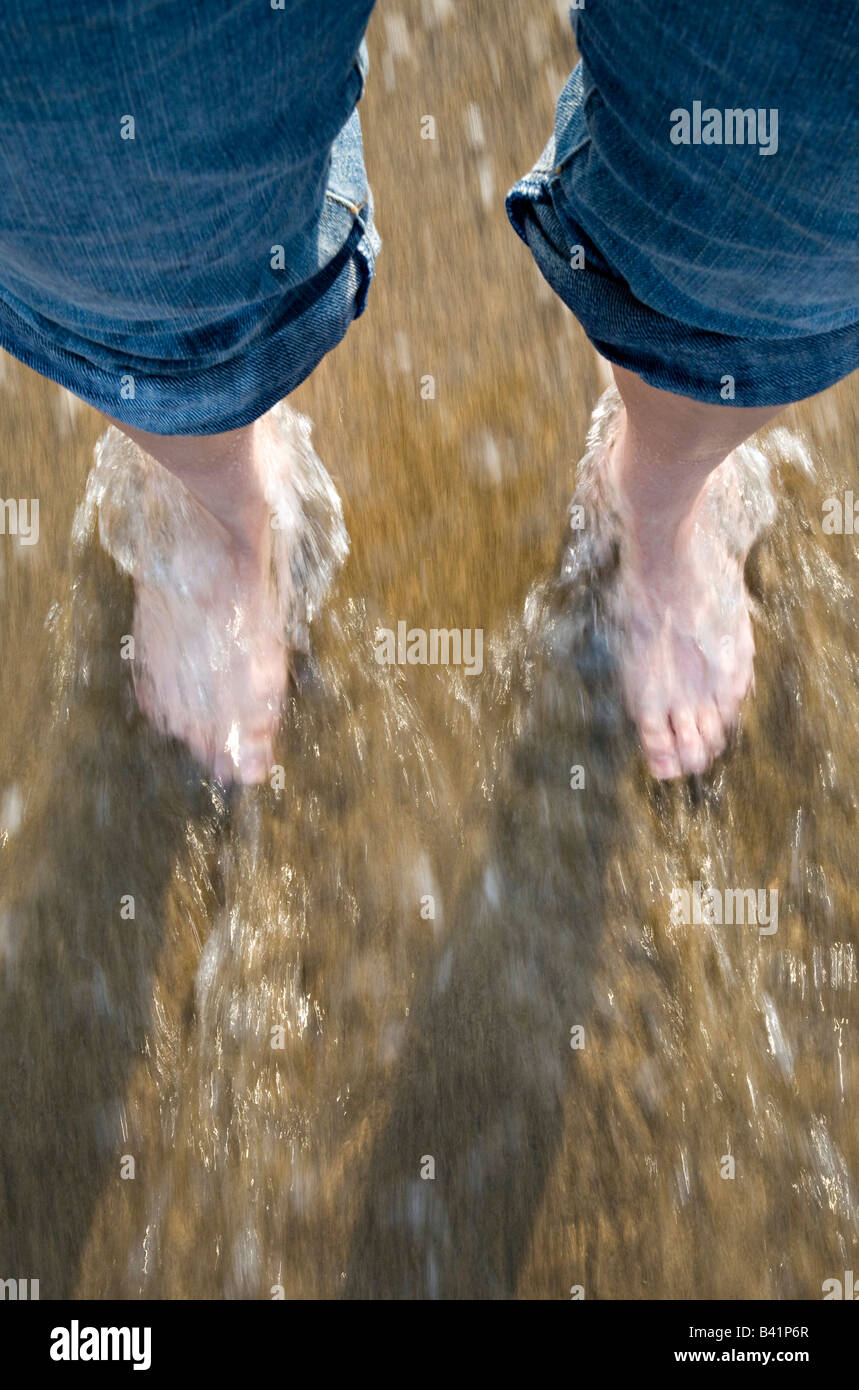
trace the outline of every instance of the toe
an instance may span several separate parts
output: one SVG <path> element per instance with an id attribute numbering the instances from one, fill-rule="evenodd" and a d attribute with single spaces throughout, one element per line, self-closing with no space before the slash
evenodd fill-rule
<path id="1" fill-rule="evenodd" d="M 675 736 L 678 756 L 682 771 L 687 775 L 702 773 L 710 763 L 709 754 L 702 737 L 695 718 L 690 709 L 672 710 L 671 721 Z"/>
<path id="2" fill-rule="evenodd" d="M 216 753 L 207 760 L 215 779 L 223 786 L 228 787 L 236 780 L 236 769 L 232 758 L 228 752 L 222 751 Z"/>
<path id="3" fill-rule="evenodd" d="M 233 752 L 233 778 L 245 785 L 260 785 L 269 779 L 274 761 L 273 750 L 270 735 L 270 728 L 254 735 L 244 729 Z"/>
<path id="4" fill-rule="evenodd" d="M 270 774 L 273 761 L 271 754 L 262 748 L 254 748 L 241 757 L 237 772 L 238 778 L 245 785 L 260 785 L 268 780 Z"/>
<path id="5" fill-rule="evenodd" d="M 645 758 L 652 775 L 661 780 L 667 780 L 683 775 L 677 751 L 675 739 L 666 716 L 642 715 L 638 721 L 639 733 Z"/>
<path id="6" fill-rule="evenodd" d="M 709 760 L 708 765 L 716 759 L 724 749 L 726 738 L 724 727 L 715 701 L 710 701 L 702 706 L 697 713 L 697 725 L 703 743 L 707 751 Z"/>

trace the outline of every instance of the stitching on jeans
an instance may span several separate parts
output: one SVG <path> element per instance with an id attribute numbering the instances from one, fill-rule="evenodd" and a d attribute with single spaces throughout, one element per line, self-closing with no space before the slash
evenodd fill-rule
<path id="1" fill-rule="evenodd" d="M 326 190 L 325 196 L 335 202 L 347 208 L 353 215 L 357 216 L 364 208 L 367 204 L 368 200 L 366 197 L 360 205 L 356 205 L 345 197 L 331 190 Z"/>

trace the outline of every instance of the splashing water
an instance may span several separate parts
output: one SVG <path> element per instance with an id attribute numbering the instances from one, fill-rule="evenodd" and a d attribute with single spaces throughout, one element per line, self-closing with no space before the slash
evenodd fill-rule
<path id="1" fill-rule="evenodd" d="M 180 481 L 113 426 L 97 444 L 95 462 L 73 526 L 73 537 L 80 550 L 96 533 L 119 570 L 135 580 L 138 600 L 133 649 L 127 646 L 137 697 L 159 727 L 183 737 L 208 762 L 223 750 L 232 769 L 241 769 L 246 724 L 252 733 L 264 716 L 275 726 L 282 701 L 284 655 L 308 650 L 308 629 L 349 549 L 338 496 L 310 442 L 310 422 L 283 402 L 260 422 L 262 486 L 271 517 L 271 583 L 275 602 L 260 631 L 265 598 L 255 590 L 233 590 L 223 571 L 230 563 L 219 523 Z"/>
<path id="2" fill-rule="evenodd" d="M 221 548 L 213 543 L 216 523 L 176 476 L 156 463 L 126 435 L 112 426 L 96 444 L 95 463 L 87 481 L 85 497 L 74 518 L 73 539 L 80 549 L 89 543 L 96 527 L 102 545 L 123 573 L 193 603 L 213 579 L 212 565 Z M 349 549 L 339 496 L 310 442 L 311 422 L 283 401 L 265 417 L 274 423 L 276 447 L 266 449 L 263 460 L 263 487 L 271 511 L 274 540 L 272 558 L 285 639 L 289 646 L 307 650 L 307 627 L 320 608 Z"/>

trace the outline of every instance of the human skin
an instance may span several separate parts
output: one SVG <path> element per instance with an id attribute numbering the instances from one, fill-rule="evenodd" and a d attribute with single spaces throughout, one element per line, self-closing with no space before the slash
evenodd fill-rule
<path id="1" fill-rule="evenodd" d="M 747 408 L 704 403 L 656 389 L 622 367 L 613 370 L 624 408 L 608 463 L 620 502 L 624 530 L 619 577 L 621 613 L 626 639 L 620 666 L 626 703 L 637 726 L 648 767 L 656 778 L 667 779 L 705 771 L 722 751 L 753 678 L 754 643 L 743 575 L 744 554 L 728 547 L 705 506 L 710 490 L 736 487 L 734 450 L 778 414 L 781 407 Z"/>
<path id="2" fill-rule="evenodd" d="M 134 627 L 136 655 L 135 684 L 140 707 L 158 728 L 183 740 L 207 769 L 223 782 L 260 783 L 269 778 L 273 760 L 272 743 L 287 682 L 287 659 L 274 580 L 271 571 L 271 516 L 263 485 L 265 449 L 278 447 L 268 420 L 264 416 L 250 425 L 227 433 L 202 436 L 173 436 L 152 434 L 112 421 L 153 459 L 181 480 L 217 525 L 206 528 L 207 562 L 195 610 L 185 600 L 145 584 L 136 583 Z M 196 690 L 205 685 L 200 700 L 188 700 L 189 672 Z"/>
<path id="3" fill-rule="evenodd" d="M 752 680 L 754 647 L 741 561 L 703 519 L 708 488 L 731 485 L 734 449 L 776 415 L 780 407 L 752 409 L 703 403 L 654 388 L 626 369 L 613 368 L 624 407 L 606 467 L 610 470 L 624 525 L 619 588 L 621 621 L 625 635 L 621 665 L 626 704 L 637 725 L 647 766 L 655 777 L 665 779 L 705 771 L 722 751 Z M 265 417 L 242 429 L 206 436 L 155 435 L 112 421 L 160 465 L 176 475 L 217 523 L 222 547 L 206 599 L 206 617 L 227 635 L 241 613 L 243 637 L 226 666 L 195 646 L 204 642 L 203 625 L 189 630 L 187 610 L 171 609 L 170 596 L 137 585 L 135 630 L 148 679 L 137 686 L 143 711 L 161 728 L 183 739 L 210 770 L 225 781 L 259 782 L 267 779 L 273 758 L 271 745 L 287 680 L 287 657 L 278 628 L 278 607 L 270 570 L 270 517 L 262 483 L 261 452 L 272 445 Z M 212 687 L 205 717 L 193 725 L 177 674 L 179 664 L 191 662 Z M 241 738 L 230 755 L 225 742 L 235 726 Z"/>

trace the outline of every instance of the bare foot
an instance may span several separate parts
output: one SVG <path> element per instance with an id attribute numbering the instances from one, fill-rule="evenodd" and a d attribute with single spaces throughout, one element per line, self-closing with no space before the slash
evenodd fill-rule
<path id="1" fill-rule="evenodd" d="M 617 594 L 624 637 L 621 665 L 625 701 L 638 729 L 649 769 L 656 778 L 667 779 L 704 772 L 721 752 L 738 719 L 740 705 L 753 680 L 754 643 L 743 573 L 745 554 L 739 539 L 745 528 L 736 522 L 740 505 L 736 457 L 732 454 L 710 472 L 692 505 L 682 516 L 631 504 L 626 486 L 623 422 L 607 461 L 624 529 Z"/>
<path id="2" fill-rule="evenodd" d="M 269 776 L 273 760 L 272 745 L 288 676 L 284 631 L 285 593 L 279 593 L 273 572 L 270 498 L 273 478 L 282 486 L 289 469 L 289 455 L 271 417 L 264 417 L 228 441 L 229 450 L 214 469 L 206 460 L 207 442 L 179 446 L 188 450 L 182 467 L 193 491 L 151 456 L 142 458 L 141 516 L 144 534 L 141 550 L 145 558 L 135 574 L 135 687 L 140 708 L 157 728 L 184 741 L 195 756 L 222 782 L 260 783 Z M 282 589 L 286 579 L 281 563 L 278 578 Z"/>
<path id="3" fill-rule="evenodd" d="M 262 783 L 271 773 L 273 737 L 279 723 L 290 654 L 309 649 L 309 630 L 349 549 L 338 492 L 311 445 L 311 422 L 283 401 L 251 425 L 218 436 L 156 436 L 116 422 L 98 441 L 85 495 L 74 522 L 75 543 L 85 546 L 95 532 L 119 569 L 135 582 L 133 680 L 141 709 L 159 729 L 184 741 L 208 770 L 224 782 Z"/>
<path id="4" fill-rule="evenodd" d="M 251 425 L 218 436 L 156 436 L 116 422 L 98 441 L 85 495 L 74 520 L 75 543 L 86 546 L 95 532 L 120 571 L 132 578 L 135 589 L 133 673 L 139 706 L 157 728 L 184 741 L 209 771 L 224 782 L 262 783 L 271 773 L 273 738 L 279 723 L 290 654 L 308 649 L 310 628 L 349 549 L 339 496 L 311 444 L 311 423 L 283 401 Z"/>
<path id="5" fill-rule="evenodd" d="M 194 755 L 223 782 L 262 783 L 270 774 L 273 758 L 272 741 L 278 725 L 287 678 L 286 652 L 282 639 L 281 613 L 264 547 L 257 553 L 240 553 L 223 537 L 218 550 L 210 543 L 207 568 L 191 594 L 143 583 L 137 584 L 134 623 L 135 649 L 135 687 L 140 708 L 157 727 L 183 740 Z"/>

